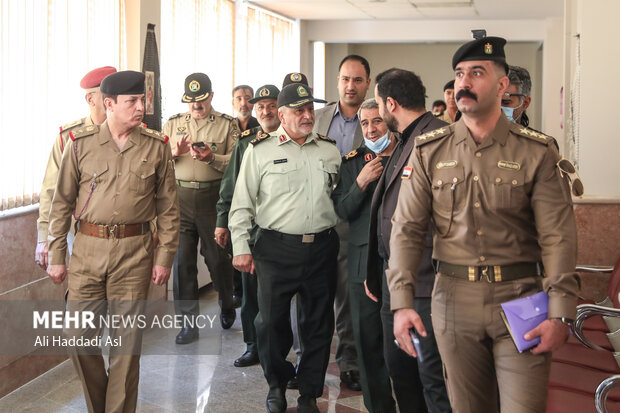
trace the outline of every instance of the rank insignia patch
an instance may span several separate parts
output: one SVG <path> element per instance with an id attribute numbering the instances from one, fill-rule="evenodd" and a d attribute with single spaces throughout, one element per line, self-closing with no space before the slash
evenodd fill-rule
<path id="1" fill-rule="evenodd" d="M 373 158 L 372 154 L 368 153 L 369 154 L 365 154 L 364 159 L 367 162 L 371 161 Z"/>
<path id="2" fill-rule="evenodd" d="M 401 179 L 410 179 L 410 178 L 412 174 L 412 167 L 408 166 L 405 166 L 403 169 L 402 176 L 401 174 Z"/>

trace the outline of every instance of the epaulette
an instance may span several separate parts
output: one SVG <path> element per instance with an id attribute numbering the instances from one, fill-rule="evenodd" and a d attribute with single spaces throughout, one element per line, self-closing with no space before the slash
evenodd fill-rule
<path id="1" fill-rule="evenodd" d="M 256 134 L 260 131 L 261 131 L 261 127 L 259 126 L 255 127 L 250 129 L 248 129 L 241 133 L 241 138 L 246 138 L 244 137 L 250 136 Z"/>
<path id="2" fill-rule="evenodd" d="M 98 132 L 99 130 L 99 126 L 97 125 L 90 125 L 85 127 L 74 130 L 69 131 L 69 137 L 74 141 L 80 138 L 90 136 Z"/>
<path id="3" fill-rule="evenodd" d="M 333 144 L 336 144 L 336 141 L 326 136 L 319 134 L 317 134 L 319 139 L 324 141 L 329 142 Z"/>
<path id="4" fill-rule="evenodd" d="M 160 140 L 165 143 L 167 143 L 169 139 L 166 135 L 160 132 L 147 128 L 140 128 L 141 134 Z"/>
<path id="5" fill-rule="evenodd" d="M 186 114 L 184 113 L 179 113 L 174 115 L 170 117 L 169 116 L 169 120 L 172 120 L 183 116 L 184 115 Z"/>
<path id="6" fill-rule="evenodd" d="M 227 114 L 223 113 L 219 114 L 224 118 L 230 121 L 234 120 L 234 118 Z"/>
<path id="7" fill-rule="evenodd" d="M 441 138 L 449 134 L 451 129 L 447 126 L 445 126 L 434 130 L 420 135 L 416 137 L 416 145 L 419 146 L 423 145 Z"/>
<path id="8" fill-rule="evenodd" d="M 517 124 L 511 125 L 513 132 L 521 136 L 526 137 L 539 143 L 546 145 L 551 142 L 555 140 L 551 137 L 541 133 Z"/>
<path id="9" fill-rule="evenodd" d="M 60 133 L 69 129 L 71 129 L 81 125 L 85 123 L 86 119 L 87 118 L 82 118 L 70 123 L 68 123 L 60 127 Z"/>
<path id="10" fill-rule="evenodd" d="M 260 131 L 257 134 L 256 138 L 255 138 L 249 142 L 253 145 L 256 145 L 270 137 L 270 134 L 266 132 Z"/>
<path id="11" fill-rule="evenodd" d="M 347 160 L 355 158 L 359 153 L 357 150 L 353 150 L 343 157 L 345 161 L 346 160 Z"/>

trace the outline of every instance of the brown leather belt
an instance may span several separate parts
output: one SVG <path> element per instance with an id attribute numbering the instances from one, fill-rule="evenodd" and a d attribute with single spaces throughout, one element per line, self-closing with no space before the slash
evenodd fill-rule
<path id="1" fill-rule="evenodd" d="M 443 262 L 439 262 L 438 268 L 438 272 L 445 275 L 470 281 L 478 281 L 485 280 L 490 283 L 495 282 L 509 281 L 534 276 L 538 276 L 542 275 L 541 266 L 537 263 L 521 263 L 509 265 L 495 266 L 472 266 L 456 265 Z"/>
<path id="2" fill-rule="evenodd" d="M 146 233 L 150 232 L 150 223 L 134 224 L 97 225 L 83 221 L 79 221 L 79 232 L 89 236 L 108 239 L 111 238 L 119 239 L 124 238 L 146 234 Z"/>

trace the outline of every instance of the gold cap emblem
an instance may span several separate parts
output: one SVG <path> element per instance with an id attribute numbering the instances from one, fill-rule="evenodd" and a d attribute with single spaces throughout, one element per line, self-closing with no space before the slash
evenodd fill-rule
<path id="1" fill-rule="evenodd" d="M 490 43 L 486 43 L 484 47 L 484 53 L 489 55 L 493 53 L 493 48 L 491 44 Z"/>
<path id="2" fill-rule="evenodd" d="M 301 74 L 297 73 L 294 73 L 290 75 L 290 79 L 294 82 L 298 82 L 302 80 Z"/>
<path id="3" fill-rule="evenodd" d="M 270 95 L 270 92 L 268 88 L 262 88 L 259 92 L 259 96 L 262 97 L 266 97 Z"/>
<path id="4" fill-rule="evenodd" d="M 308 92 L 304 86 L 302 85 L 300 85 L 297 89 L 297 93 L 299 97 L 306 97 L 308 96 Z"/>
<path id="5" fill-rule="evenodd" d="M 190 91 L 195 92 L 199 91 L 200 89 L 200 83 L 194 80 L 189 83 L 189 87 Z"/>

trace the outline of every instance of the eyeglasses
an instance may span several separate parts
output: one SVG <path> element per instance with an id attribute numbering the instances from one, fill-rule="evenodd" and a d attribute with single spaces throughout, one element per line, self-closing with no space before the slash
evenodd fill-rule
<path id="1" fill-rule="evenodd" d="M 571 185 L 571 191 L 574 196 L 578 197 L 582 197 L 584 193 L 584 187 L 583 183 L 578 174 L 574 165 L 567 159 L 563 158 L 558 161 L 557 166 L 560 172 L 561 177 L 564 177 L 565 173 Z M 572 175 L 576 175 L 573 180 Z"/>
<path id="2" fill-rule="evenodd" d="M 511 97 L 519 97 L 520 102 L 519 106 L 515 107 L 515 110 L 523 105 L 523 101 L 521 98 L 525 97 L 526 95 L 519 93 L 513 93 L 505 92 L 502 96 L 502 104 L 503 106 L 507 106 L 511 104 Z"/>

